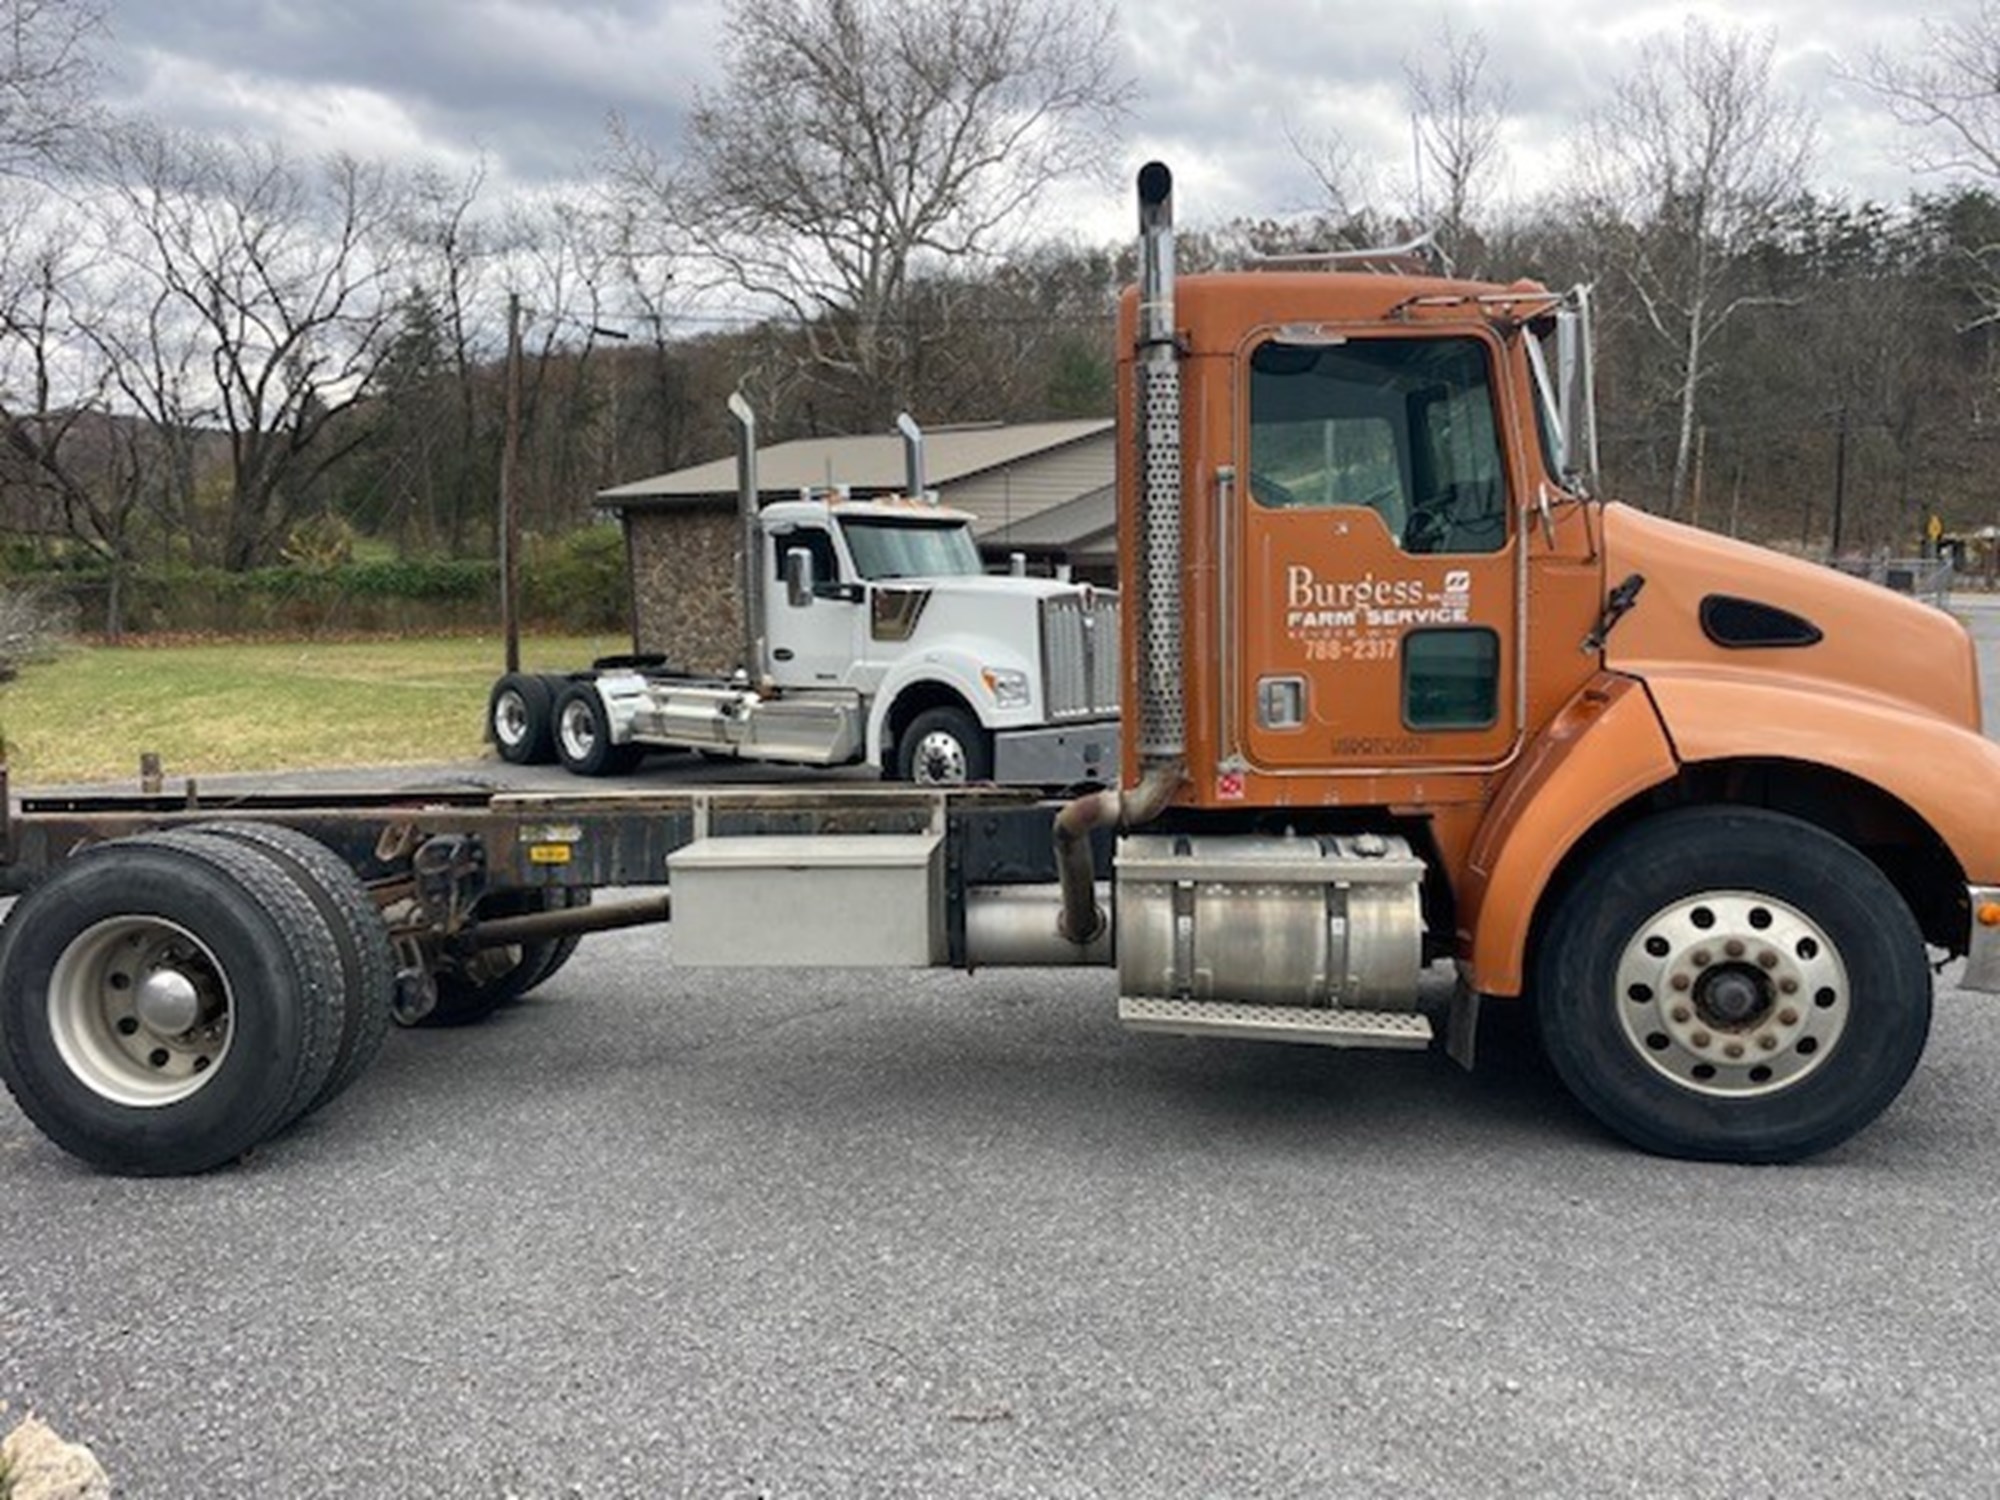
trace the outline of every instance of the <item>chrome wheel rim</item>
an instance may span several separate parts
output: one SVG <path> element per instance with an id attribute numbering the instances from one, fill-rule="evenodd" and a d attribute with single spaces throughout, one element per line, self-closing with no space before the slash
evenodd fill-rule
<path id="1" fill-rule="evenodd" d="M 1843 960 L 1825 930 L 1799 909 L 1763 894 L 1730 891 L 1704 893 L 1673 902 L 1640 926 L 1619 955 L 1615 994 L 1622 1031 L 1635 1053 L 1656 1073 L 1681 1088 L 1713 1097 L 1750 1097 L 1794 1087 L 1822 1066 L 1835 1050 L 1851 1018 L 1851 986 Z"/>
<path id="2" fill-rule="evenodd" d="M 72 940 L 59 956 L 50 976 L 47 1011 L 54 1045 L 72 1075 L 98 1096 L 124 1106 L 150 1108 L 174 1104 L 194 1094 L 214 1077 L 233 1040 L 233 1002 L 227 978 L 210 949 L 183 926 L 156 916 L 125 916 L 102 920 Z"/>
<path id="3" fill-rule="evenodd" d="M 565 752 L 570 760 L 579 761 L 587 759 L 597 743 L 597 733 L 593 714 L 588 704 L 574 700 L 565 706 L 560 717 L 559 732 Z"/>
<path id="4" fill-rule="evenodd" d="M 525 701 L 521 694 L 510 690 L 499 695 L 494 706 L 494 732 L 499 744 L 514 748 L 524 742 L 528 735 L 529 717 Z"/>
<path id="5" fill-rule="evenodd" d="M 946 730 L 934 730 L 920 738 L 913 753 L 913 782 L 926 785 L 964 785 L 968 779 L 968 764 L 964 746 L 956 735 Z"/>

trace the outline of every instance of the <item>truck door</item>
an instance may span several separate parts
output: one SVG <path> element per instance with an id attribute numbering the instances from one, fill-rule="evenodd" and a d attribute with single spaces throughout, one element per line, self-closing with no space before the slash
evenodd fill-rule
<path id="1" fill-rule="evenodd" d="M 774 530 L 767 544 L 765 597 L 768 601 L 768 629 L 772 676 L 780 685 L 792 687 L 844 686 L 856 658 L 863 616 L 862 587 L 844 576 L 834 538 L 823 526 L 795 525 Z M 788 595 L 785 573 L 785 555 L 795 549 L 808 551 L 813 561 L 814 590 L 809 603 L 793 604 Z"/>
<path id="2" fill-rule="evenodd" d="M 1519 731 L 1516 701 L 1518 557 L 1492 372 L 1500 347 L 1481 335 L 1337 338 L 1320 332 L 1296 341 L 1273 330 L 1252 339 L 1241 356 L 1238 385 L 1238 486 L 1224 524 L 1232 595 L 1224 620 L 1241 644 L 1241 669 L 1224 693 L 1224 747 L 1259 769 L 1277 773 L 1491 763 L 1506 756 Z"/>

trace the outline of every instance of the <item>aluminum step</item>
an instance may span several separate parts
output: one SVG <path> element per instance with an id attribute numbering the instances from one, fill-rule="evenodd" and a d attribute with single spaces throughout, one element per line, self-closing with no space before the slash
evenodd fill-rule
<path id="1" fill-rule="evenodd" d="M 1366 1047 L 1417 1050 L 1429 1047 L 1434 1033 L 1428 1017 L 1419 1013 L 1390 1012 L 1120 997 L 1119 1019 L 1133 1030 L 1200 1036 L 1301 1043 L 1339 1047 Z"/>

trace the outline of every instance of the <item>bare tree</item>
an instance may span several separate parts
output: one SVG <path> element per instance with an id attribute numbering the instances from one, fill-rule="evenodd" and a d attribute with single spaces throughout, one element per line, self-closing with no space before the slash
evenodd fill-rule
<path id="1" fill-rule="evenodd" d="M 613 188 L 597 204 L 596 221 L 611 265 L 613 288 L 623 313 L 646 344 L 645 397 L 639 408 L 651 419 L 642 462 L 669 469 L 684 449 L 692 416 L 682 377 L 684 373 L 674 347 L 691 310 L 691 296 L 683 281 L 682 248 L 676 235 L 660 226 L 647 207 Z M 622 424 L 613 430 L 615 461 L 622 463 Z"/>
<path id="2" fill-rule="evenodd" d="M 1656 338 L 1671 352 L 1676 439 L 1667 510 L 1678 514 L 1688 495 L 1702 392 L 1713 371 L 1711 347 L 1716 337 L 1743 309 L 1775 299 L 1737 284 L 1739 258 L 1784 199 L 1802 190 L 1814 143 L 1815 125 L 1805 107 L 1780 91 L 1771 75 L 1774 37 L 1724 29 L 1690 18 L 1677 41 L 1660 36 L 1644 46 L 1636 69 L 1616 85 L 1611 102 L 1585 122 L 1579 176 L 1586 185 L 1585 207 Z"/>
<path id="3" fill-rule="evenodd" d="M 1349 222 L 1361 220 L 1367 215 L 1373 190 L 1373 173 L 1365 156 L 1337 129 L 1310 130 L 1286 120 L 1284 127 L 1287 143 L 1312 176 L 1324 210 L 1336 220 Z"/>
<path id="4" fill-rule="evenodd" d="M 154 508 L 153 455 L 139 424 L 116 417 L 107 408 L 113 374 L 81 329 L 96 253 L 74 217 L 55 213 L 45 201 L 24 204 L 10 201 L 0 213 L 0 484 L 15 526 L 79 547 L 105 565 L 108 578 L 103 628 L 115 639 L 124 629 L 124 593 L 134 562 L 140 524 Z"/>
<path id="5" fill-rule="evenodd" d="M 90 46 L 102 32 L 104 13 L 102 0 L 0 0 L 0 174 L 23 175 L 63 160 L 97 119 L 95 95 L 99 69 Z"/>
<path id="6" fill-rule="evenodd" d="M 147 301 L 146 311 L 96 330 L 126 397 L 164 427 L 217 426 L 227 435 L 231 475 L 218 558 L 226 568 L 246 568 L 271 555 L 308 509 L 316 483 L 366 436 L 359 424 L 337 424 L 364 396 L 390 345 L 396 308 L 398 184 L 386 169 L 342 156 L 305 168 L 271 145 L 203 142 L 158 129 L 136 128 L 117 134 L 109 150 L 112 238 L 132 277 L 124 302 Z"/>
<path id="7" fill-rule="evenodd" d="M 371 476 L 375 514 L 391 521 L 404 543 L 443 544 L 454 553 L 463 550 L 471 524 L 492 514 L 492 446 L 480 433 L 479 378 L 481 366 L 500 351 L 500 323 L 489 285 L 500 248 L 481 211 L 487 173 L 483 162 L 458 178 L 424 167 L 412 174 L 402 222 L 404 292 L 400 297 L 394 334 L 375 384 L 379 400 L 370 418 L 377 458 Z"/>
<path id="8" fill-rule="evenodd" d="M 903 386 L 917 332 L 902 321 L 906 292 L 926 267 L 978 255 L 1003 239 L 1054 181 L 1096 169 L 1104 159 L 1103 142 L 1133 93 L 1119 69 L 1108 0 L 729 0 L 722 46 L 724 82 L 695 101 L 682 171 L 619 131 L 612 140 L 620 177 L 629 191 L 684 230 L 722 283 L 779 304 L 810 336 L 818 364 L 857 379 L 880 409 L 912 396 Z"/>
<path id="9" fill-rule="evenodd" d="M 1438 189 L 1435 211 L 1420 177 L 1416 216 L 1431 219 L 1442 248 L 1456 259 L 1468 252 L 1472 217 L 1482 206 L 1487 184 L 1503 160 L 1501 132 L 1512 95 L 1508 84 L 1489 77 L 1487 42 L 1478 30 L 1461 35 L 1448 18 L 1441 23 L 1436 39 L 1438 62 L 1434 70 L 1413 56 L 1405 59 L 1404 68 L 1415 124 L 1420 173 L 1427 167 Z"/>
<path id="10" fill-rule="evenodd" d="M 1871 54 L 1862 80 L 1881 97 L 1900 122 L 1920 134 L 1914 165 L 1922 171 L 2000 181 L 2000 0 L 1983 0 L 1972 14 L 1950 19 L 1924 20 L 1925 47 L 1917 57 L 1904 60 L 1877 48 Z"/>
<path id="11" fill-rule="evenodd" d="M 1913 164 L 1919 171 L 2000 186 L 2000 0 L 1983 0 L 1971 14 L 1951 19 L 1926 19 L 1923 23 L 1925 43 L 1917 57 L 1903 58 L 1875 49 L 1860 80 L 1882 99 L 1896 119 L 1916 136 Z M 1982 322 L 2000 322 L 2000 244 L 1971 246 L 1972 278 L 1983 309 Z"/>

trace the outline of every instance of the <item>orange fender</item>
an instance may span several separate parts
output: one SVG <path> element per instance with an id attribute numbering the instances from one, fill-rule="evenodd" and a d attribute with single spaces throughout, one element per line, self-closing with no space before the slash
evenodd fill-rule
<path id="1" fill-rule="evenodd" d="M 1782 759 L 1836 768 L 1898 799 L 1929 826 L 1953 854 L 1970 883 L 2000 885 L 2000 745 L 1970 728 L 1880 695 L 1830 691 L 1826 683 L 1730 673 L 1721 669 L 1648 667 L 1644 678 L 1680 760 L 1687 764 L 1732 759 Z"/>
<path id="2" fill-rule="evenodd" d="M 1522 992 L 1524 960 L 1533 917 L 1562 858 L 1599 821 L 1634 797 L 1675 777 L 1678 768 L 1671 744 L 1643 685 L 1630 678 L 1601 673 L 1587 682 L 1532 743 L 1495 800 L 1475 835 L 1458 893 L 1458 952 L 1470 961 L 1469 983 L 1480 993 L 1516 996 Z"/>

